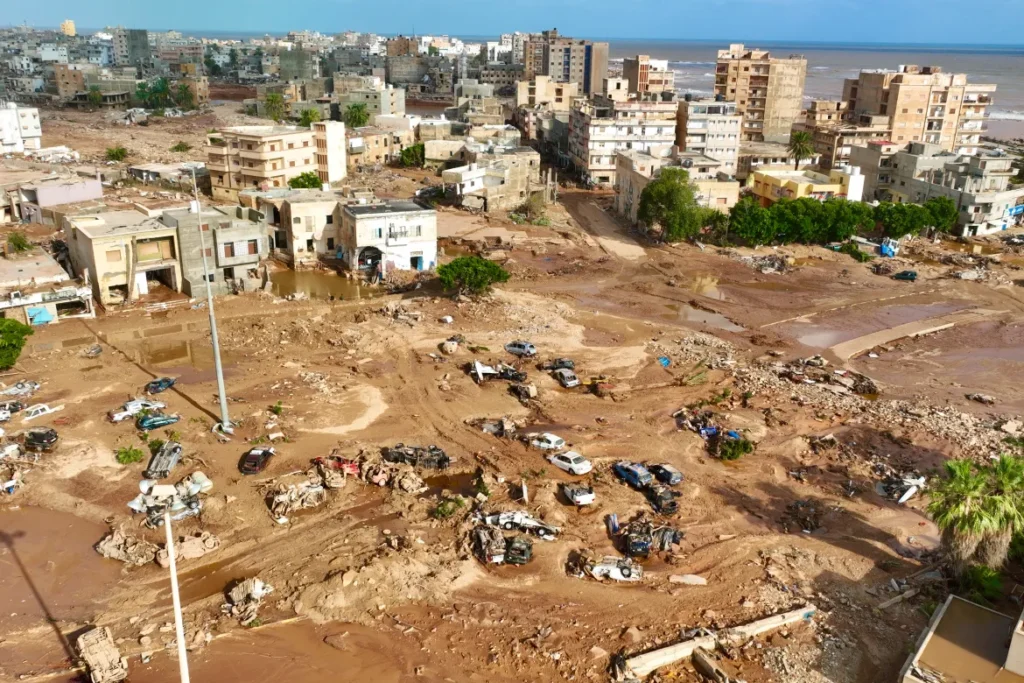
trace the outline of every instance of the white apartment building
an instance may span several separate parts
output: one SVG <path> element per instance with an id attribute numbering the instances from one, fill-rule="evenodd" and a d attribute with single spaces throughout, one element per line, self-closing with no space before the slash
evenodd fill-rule
<path id="1" fill-rule="evenodd" d="M 677 144 L 681 150 L 689 152 L 698 152 L 721 162 L 720 171 L 731 176 L 736 176 L 742 130 L 742 116 L 736 112 L 736 103 L 709 99 L 679 102 L 676 137 Z"/>
<path id="2" fill-rule="evenodd" d="M 657 155 L 675 144 L 678 103 L 671 92 L 624 101 L 615 101 L 605 96 L 597 96 L 592 100 L 577 100 L 569 118 L 569 152 L 571 160 L 582 177 L 597 185 L 607 187 L 614 186 L 616 181 L 616 152 L 630 149 L 650 152 Z"/>
<path id="3" fill-rule="evenodd" d="M 19 153 L 41 149 L 41 127 L 38 110 L 33 107 L 25 107 L 12 103 L 0 104 L 0 153 Z"/>
<path id="4" fill-rule="evenodd" d="M 322 121 L 311 124 L 315 142 L 317 170 L 323 184 L 331 184 L 339 182 L 347 176 L 347 164 L 346 153 L 347 143 L 344 123 L 335 121 Z"/>
<path id="5" fill-rule="evenodd" d="M 342 257 L 347 266 L 354 270 L 380 270 L 382 275 L 394 269 L 405 270 L 426 270 L 435 268 L 437 264 L 437 216 L 435 210 L 426 208 L 412 201 L 391 201 L 381 204 L 352 204 L 344 207 L 342 214 Z"/>

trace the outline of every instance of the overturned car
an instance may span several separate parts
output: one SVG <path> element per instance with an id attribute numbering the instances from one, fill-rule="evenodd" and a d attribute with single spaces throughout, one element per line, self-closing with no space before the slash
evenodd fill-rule
<path id="1" fill-rule="evenodd" d="M 496 513 L 478 516 L 478 521 L 483 524 L 495 528 L 500 528 L 507 531 L 516 530 L 530 532 L 535 534 L 542 539 L 551 540 L 559 533 L 560 529 L 535 518 L 525 511 Z"/>
<path id="2" fill-rule="evenodd" d="M 442 449 L 432 445 L 428 447 L 408 446 L 400 443 L 393 447 L 382 449 L 382 457 L 386 462 L 407 464 L 417 467 L 442 470 L 448 468 L 450 464 L 450 459 Z"/>
<path id="3" fill-rule="evenodd" d="M 503 564 L 524 565 L 532 559 L 532 542 L 529 538 L 522 536 L 505 537 L 498 529 L 483 525 L 475 527 L 472 533 L 475 552 L 480 560 L 487 564 Z"/>

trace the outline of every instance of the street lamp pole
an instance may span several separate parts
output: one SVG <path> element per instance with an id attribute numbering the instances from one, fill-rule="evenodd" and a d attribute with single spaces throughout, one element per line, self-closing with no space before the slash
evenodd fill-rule
<path id="1" fill-rule="evenodd" d="M 186 683 L 190 681 L 184 633 L 183 621 L 176 568 L 175 551 L 171 526 L 170 505 L 164 511 L 164 523 L 166 534 L 166 549 L 168 553 L 172 598 L 175 621 L 175 628 L 178 653 L 180 678 L 181 683 Z"/>
<path id="2" fill-rule="evenodd" d="M 191 170 L 193 182 L 194 198 L 200 236 L 203 266 L 203 278 L 206 283 L 207 301 L 210 322 L 211 336 L 220 406 L 221 418 L 220 431 L 230 434 L 233 430 L 229 417 L 217 328 L 214 309 L 214 303 L 207 262 L 205 242 L 202 227 L 201 207 L 195 173 L 195 166 L 191 166 Z"/>

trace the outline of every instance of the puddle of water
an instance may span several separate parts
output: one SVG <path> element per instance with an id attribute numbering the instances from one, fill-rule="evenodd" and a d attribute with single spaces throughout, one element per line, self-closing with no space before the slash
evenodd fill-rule
<path id="1" fill-rule="evenodd" d="M 474 483 L 477 476 L 471 472 L 466 473 L 455 473 L 426 477 L 424 481 L 428 488 L 421 497 L 439 497 L 446 493 L 457 494 L 466 497 L 473 497 L 476 493 Z"/>
<path id="2" fill-rule="evenodd" d="M 352 280 L 329 271 L 312 270 L 307 271 L 280 270 L 271 274 L 272 291 L 275 296 L 284 297 L 298 293 L 314 299 L 328 299 L 332 297 L 341 300 L 355 300 L 379 297 L 386 293 L 384 289 L 365 285 L 359 280 Z"/>
<path id="3" fill-rule="evenodd" d="M 159 370 L 168 376 L 174 377 L 182 384 L 209 382 L 215 380 L 215 367 L 212 346 L 205 340 L 191 341 L 187 340 L 169 341 L 147 340 L 134 344 L 127 344 L 122 347 L 125 353 L 141 365 Z M 225 374 L 230 375 L 238 357 L 238 353 L 222 349 L 221 356 Z"/>
<path id="4" fill-rule="evenodd" d="M 670 304 L 666 307 L 675 312 L 678 319 L 688 322 L 701 324 L 725 331 L 736 332 L 742 332 L 744 328 L 732 322 L 727 318 L 721 314 L 700 310 L 687 304 Z"/>
<path id="5" fill-rule="evenodd" d="M 718 289 L 719 278 L 706 274 L 700 274 L 695 276 L 688 288 L 691 291 L 705 297 L 721 301 L 727 300 L 725 294 Z"/>
<path id="6" fill-rule="evenodd" d="M 944 241 L 941 246 L 944 250 L 962 253 L 980 255 L 1002 254 L 1002 248 L 985 245 L 959 242 L 955 241 Z"/>
<path id="7" fill-rule="evenodd" d="M 443 247 L 443 255 L 452 259 L 465 256 L 473 256 L 477 253 L 465 245 L 447 245 Z"/>

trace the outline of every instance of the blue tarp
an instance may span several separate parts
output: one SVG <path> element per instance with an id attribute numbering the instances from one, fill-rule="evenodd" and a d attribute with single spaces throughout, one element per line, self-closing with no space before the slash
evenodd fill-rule
<path id="1" fill-rule="evenodd" d="M 659 357 L 658 356 L 658 361 L 662 366 L 666 368 L 670 366 L 671 362 L 671 361 L 668 357 L 663 356 Z"/>
<path id="2" fill-rule="evenodd" d="M 38 325 L 47 324 L 53 321 L 55 318 L 45 307 L 29 307 L 26 311 L 29 323 L 33 325 Z"/>

